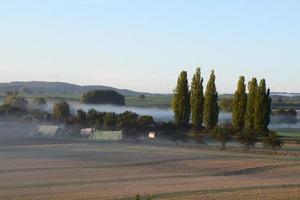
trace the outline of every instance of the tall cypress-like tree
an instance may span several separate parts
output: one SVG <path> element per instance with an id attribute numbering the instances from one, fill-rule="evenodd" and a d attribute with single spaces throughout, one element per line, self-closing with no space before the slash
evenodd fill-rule
<path id="1" fill-rule="evenodd" d="M 265 116 L 266 110 L 265 105 L 266 107 L 266 100 L 265 102 L 266 96 L 266 86 L 265 79 L 262 79 L 259 84 L 258 88 L 257 89 L 255 103 L 254 113 L 253 128 L 257 133 L 261 133 L 265 131 Z"/>
<path id="2" fill-rule="evenodd" d="M 182 71 L 178 79 L 176 89 L 174 90 L 174 94 L 172 102 L 172 108 L 174 112 L 174 118 L 176 123 L 188 123 L 190 119 L 190 102 L 189 87 L 188 83 L 187 72 L 186 71 Z"/>
<path id="3" fill-rule="evenodd" d="M 247 98 L 245 80 L 244 75 L 239 78 L 237 89 L 234 95 L 233 100 L 232 120 L 232 123 L 235 129 L 239 130 L 237 131 L 242 131 L 244 127 L 245 123 L 245 117 L 247 105 Z"/>
<path id="4" fill-rule="evenodd" d="M 265 79 L 262 79 L 260 82 L 257 92 L 256 102 L 255 106 L 254 125 L 254 130 L 263 135 L 266 135 L 268 131 L 268 126 L 270 122 L 271 105 L 270 90 L 268 89 L 266 89 L 266 83 Z"/>
<path id="5" fill-rule="evenodd" d="M 249 93 L 248 95 L 247 106 L 245 118 L 245 128 L 249 130 L 253 130 L 254 128 L 254 123 L 255 109 L 256 105 L 257 93 L 258 87 L 257 80 L 258 79 L 254 78 L 248 83 L 248 87 Z"/>
<path id="6" fill-rule="evenodd" d="M 272 108 L 271 110 L 272 99 L 270 95 L 270 90 L 268 87 L 265 100 L 266 104 L 265 102 L 266 106 L 265 115 L 265 127 L 267 131 L 269 131 L 268 128 L 269 125 L 271 120 L 271 116 Z"/>
<path id="7" fill-rule="evenodd" d="M 206 128 L 210 130 L 214 128 L 218 123 L 219 112 L 218 99 L 218 94 L 216 88 L 215 81 L 216 77 L 215 76 L 214 71 L 212 71 L 210 77 L 210 78 L 207 84 L 206 89 L 204 100 L 204 121 Z"/>
<path id="8" fill-rule="evenodd" d="M 191 87 L 190 95 L 191 115 L 191 120 L 193 125 L 193 129 L 197 130 L 200 128 L 201 128 L 203 121 L 203 113 L 204 103 L 203 84 L 203 79 L 201 76 L 201 72 L 200 68 L 197 68 L 192 80 Z"/>

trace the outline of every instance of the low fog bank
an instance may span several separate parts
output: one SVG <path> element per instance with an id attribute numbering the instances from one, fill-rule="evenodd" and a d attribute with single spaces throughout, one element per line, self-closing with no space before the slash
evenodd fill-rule
<path id="1" fill-rule="evenodd" d="M 71 110 L 74 114 L 78 109 L 81 109 L 87 111 L 92 108 L 100 112 L 109 112 L 122 113 L 128 111 L 134 112 L 140 115 L 151 115 L 154 119 L 154 120 L 158 122 L 162 122 L 173 121 L 173 111 L 169 108 L 142 107 L 119 106 L 111 105 L 103 105 L 85 104 L 75 101 L 68 101 L 69 105 L 70 103 Z M 300 129 L 300 117 L 298 113 L 296 118 L 291 119 L 290 117 L 286 116 L 272 116 L 270 126 L 271 129 Z M 221 123 L 231 121 L 231 113 L 221 112 L 219 116 L 219 120 Z M 47 111 L 52 112 L 55 101 L 48 101 Z M 298 109 L 297 112 L 300 113 Z"/>
<path id="2" fill-rule="evenodd" d="M 145 107 L 124 106 L 106 105 L 84 104 L 76 101 L 67 101 L 67 102 L 70 106 L 71 111 L 74 115 L 78 109 L 81 109 L 87 112 L 90 109 L 94 109 L 98 111 L 99 112 L 114 112 L 118 114 L 122 113 L 126 111 L 129 111 L 137 113 L 139 115 L 149 115 L 153 117 L 155 121 L 160 122 L 164 122 L 173 121 L 173 113 L 172 109 L 168 108 Z M 223 122 L 230 121 L 231 117 L 231 113 L 222 113 L 224 112 L 220 113 L 220 122 Z M 48 105 L 46 111 L 51 112 L 53 111 L 53 106 L 55 102 L 56 101 L 47 101 Z"/>

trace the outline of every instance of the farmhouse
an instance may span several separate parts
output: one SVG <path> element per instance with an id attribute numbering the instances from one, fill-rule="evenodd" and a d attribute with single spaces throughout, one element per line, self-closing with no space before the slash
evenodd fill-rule
<path id="1" fill-rule="evenodd" d="M 30 134 L 30 136 L 48 136 L 52 137 L 57 136 L 61 134 L 62 134 L 62 130 L 59 126 L 47 125 L 41 125 L 39 126 L 33 130 Z"/>
<path id="2" fill-rule="evenodd" d="M 91 140 L 104 141 L 118 141 L 122 140 L 122 131 L 102 131 L 98 130 L 96 131 L 89 136 L 90 141 Z"/>
<path id="3" fill-rule="evenodd" d="M 82 137 L 88 137 L 94 133 L 95 132 L 95 128 L 84 128 L 86 129 L 81 129 L 80 133 Z"/>

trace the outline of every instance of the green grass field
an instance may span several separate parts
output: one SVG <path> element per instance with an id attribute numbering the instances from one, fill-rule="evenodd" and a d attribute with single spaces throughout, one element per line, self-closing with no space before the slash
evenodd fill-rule
<path id="1" fill-rule="evenodd" d="M 128 106 L 150 107 L 170 107 L 171 105 L 171 97 L 169 96 L 154 96 L 146 97 L 144 100 L 139 97 L 126 96 L 125 99 L 125 104 Z M 38 94 L 34 93 L 35 94 L 20 94 L 21 97 L 29 98 L 42 97 L 48 99 L 62 99 L 75 101 L 79 101 L 81 96 L 81 94 L 67 93 L 42 93 Z M 5 97 L 5 94 L 0 94 L 0 97 Z"/>
<path id="2" fill-rule="evenodd" d="M 296 138 L 300 139 L 300 131 L 279 131 L 278 134 L 283 137 L 287 137 Z"/>
<path id="3" fill-rule="evenodd" d="M 148 97 L 144 98 L 146 99 L 142 99 L 138 97 L 126 97 L 126 105 L 128 106 L 132 106 L 149 107 L 170 107 L 171 105 L 171 97 L 169 96 L 152 96 Z"/>

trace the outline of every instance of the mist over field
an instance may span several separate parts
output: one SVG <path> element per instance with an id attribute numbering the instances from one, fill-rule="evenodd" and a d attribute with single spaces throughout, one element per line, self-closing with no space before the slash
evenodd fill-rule
<path id="1" fill-rule="evenodd" d="M 123 112 L 128 111 L 134 112 L 140 115 L 151 115 L 155 121 L 160 122 L 164 122 L 173 121 L 173 112 L 171 108 L 165 108 L 147 107 L 125 106 L 105 105 L 85 104 L 75 101 L 68 101 L 70 107 L 73 114 L 79 109 L 86 111 L 90 109 L 94 109 L 100 112 L 114 112 L 118 114 Z M 271 129 L 300 129 L 300 122 L 299 109 L 298 114 L 296 119 L 292 121 L 289 121 L 289 118 L 285 116 L 272 116 L 270 126 Z M 231 121 L 231 113 L 225 112 L 220 112 L 219 117 L 219 123 Z M 52 112 L 55 101 L 48 101 L 47 111 Z"/>

